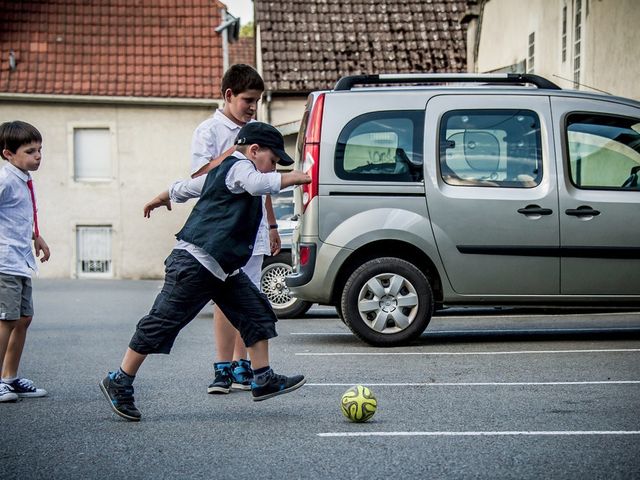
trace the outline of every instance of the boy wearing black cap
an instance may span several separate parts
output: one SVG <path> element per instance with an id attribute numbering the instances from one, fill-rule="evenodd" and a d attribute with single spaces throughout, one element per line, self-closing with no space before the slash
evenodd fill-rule
<path id="1" fill-rule="evenodd" d="M 275 128 L 262 122 L 250 122 L 241 129 L 236 140 L 237 150 L 207 175 L 188 181 L 193 187 L 194 195 L 200 197 L 182 229 L 176 235 L 178 242 L 165 262 L 165 282 L 149 313 L 139 321 L 119 369 L 108 374 L 99 384 L 116 414 L 130 421 L 139 421 L 141 415 L 134 402 L 132 383 L 137 372 L 149 353 L 170 353 L 177 334 L 212 300 L 218 305 L 241 335 L 250 352 L 254 374 L 252 389 L 253 401 L 259 401 L 297 389 L 306 382 L 302 374 L 291 377 L 275 374 L 269 365 L 268 340 L 276 336 L 275 323 L 277 319 L 267 299 L 240 269 L 249 259 L 262 217 L 262 195 L 279 192 L 282 187 L 310 183 L 310 176 L 296 170 L 285 173 L 275 173 L 276 162 L 289 165 L 294 161 L 285 153 L 283 137 Z M 170 207 L 170 191 L 165 191 L 144 208 L 146 217 L 153 208 L 163 205 Z M 200 190 L 197 182 L 204 182 Z"/>

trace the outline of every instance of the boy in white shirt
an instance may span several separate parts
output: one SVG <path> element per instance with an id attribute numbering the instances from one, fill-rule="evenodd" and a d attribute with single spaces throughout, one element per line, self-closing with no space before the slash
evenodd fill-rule
<path id="1" fill-rule="evenodd" d="M 35 196 L 30 172 L 38 169 L 41 162 L 42 136 L 34 126 L 22 121 L 13 121 L 0 124 L 0 155 L 9 163 L 0 170 L 0 369 L 2 373 L 0 381 L 0 402 L 16 401 L 20 397 L 40 397 L 48 394 L 44 389 L 36 388 L 31 380 L 18 377 L 18 369 L 26 338 L 27 331 L 33 316 L 33 307 L 31 275 L 37 268 L 31 245 L 32 240 L 38 257 L 42 254 L 41 262 L 47 261 L 50 256 L 49 248 L 39 233 L 36 214 Z"/>
<path id="2" fill-rule="evenodd" d="M 249 65 L 237 64 L 231 66 L 225 73 L 222 80 L 222 94 L 225 102 L 222 110 L 216 110 L 213 116 L 201 123 L 194 131 L 191 148 L 191 168 L 192 178 L 208 172 L 234 151 L 234 142 L 241 128 L 253 120 L 260 99 L 264 90 L 264 83 L 258 72 Z M 214 338 L 216 346 L 214 369 L 214 380 L 208 387 L 208 394 L 227 394 L 231 389 L 240 390 L 249 390 L 251 383 L 251 365 L 248 359 L 247 350 L 241 337 L 217 305 L 214 305 Z M 281 243 L 270 195 L 264 195 L 263 200 L 264 215 L 252 255 L 243 269 L 259 290 L 263 259 L 264 255 L 274 255 L 280 252 Z"/>

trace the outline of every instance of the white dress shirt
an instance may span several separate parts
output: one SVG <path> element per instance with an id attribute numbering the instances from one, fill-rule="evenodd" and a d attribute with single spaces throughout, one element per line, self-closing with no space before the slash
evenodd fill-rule
<path id="1" fill-rule="evenodd" d="M 281 184 L 281 174 L 276 172 L 262 173 L 258 171 L 253 163 L 240 152 L 236 152 L 232 155 L 241 160 L 235 163 L 228 172 L 225 181 L 226 186 L 231 193 L 238 194 L 245 192 L 255 196 L 279 193 Z M 173 183 L 169 189 L 169 195 L 171 202 L 182 203 L 191 198 L 196 198 L 200 196 L 207 176 L 203 175 L 194 179 L 181 180 Z M 179 239 L 174 248 L 187 250 L 208 270 L 219 279 L 224 280 L 227 276 L 214 258 L 201 248 Z M 254 256 L 258 240 L 254 244 Z M 262 230 L 260 226 L 258 233 Z"/>
<path id="2" fill-rule="evenodd" d="M 26 182 L 31 178 L 29 173 L 24 172 L 7 161 L 5 166 L 0 171 L 0 273 L 26 277 L 30 277 L 33 272 L 37 272 L 37 266 L 32 248 L 33 230 L 34 217 L 32 200 Z"/>
<path id="3" fill-rule="evenodd" d="M 220 156 L 233 145 L 241 127 L 231 120 L 218 109 L 212 116 L 201 123 L 194 132 L 191 145 L 191 173 L 193 174 L 212 159 Z M 263 196 L 263 216 L 261 226 L 256 239 L 253 255 L 271 255 L 269 233 L 269 226 L 265 206 L 265 199 Z"/>

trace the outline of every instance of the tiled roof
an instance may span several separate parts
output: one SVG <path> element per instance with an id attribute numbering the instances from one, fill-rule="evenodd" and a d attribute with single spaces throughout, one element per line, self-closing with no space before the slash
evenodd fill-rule
<path id="1" fill-rule="evenodd" d="M 343 75 L 405 72 L 466 72 L 466 26 L 459 23 L 467 8 L 465 0 L 282 0 L 276 1 L 254 0 L 256 23 L 260 32 L 263 78 L 269 91 L 307 91 L 331 87 Z"/>
<path id="2" fill-rule="evenodd" d="M 220 98 L 220 81 L 222 74 L 222 38 L 214 30 L 220 23 L 222 4 L 217 0 L 104 0 L 99 2 L 82 0 L 46 0 L 32 1 L 0 0 L 0 92 L 35 94 L 197 98 Z M 12 72 L 9 66 L 10 51 L 15 52 L 16 68 Z"/>
<path id="3" fill-rule="evenodd" d="M 231 64 L 242 63 L 250 65 L 255 67 L 255 39 L 252 37 L 241 37 L 235 42 L 229 44 L 229 63 Z"/>

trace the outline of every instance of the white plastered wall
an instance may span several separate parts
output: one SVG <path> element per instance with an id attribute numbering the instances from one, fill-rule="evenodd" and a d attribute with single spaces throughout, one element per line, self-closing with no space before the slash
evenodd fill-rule
<path id="1" fill-rule="evenodd" d="M 214 106 L 169 106 L 69 104 L 44 102 L 0 101 L 0 121 L 23 120 L 36 126 L 43 134 L 43 160 L 40 169 L 34 175 L 40 231 L 53 252 L 50 261 L 41 265 L 40 276 L 44 278 L 72 278 L 76 276 L 76 225 L 113 225 L 112 244 L 113 276 L 117 278 L 162 278 L 164 270 L 163 262 L 175 242 L 175 235 L 186 219 L 195 202 L 173 206 L 173 211 L 155 210 L 150 220 L 143 217 L 143 206 L 157 194 L 167 189 L 172 181 L 187 177 L 189 173 L 191 136 L 196 126 L 213 113 Z M 113 180 L 96 183 L 75 182 L 73 176 L 73 127 L 110 127 L 112 136 Z"/>
<path id="2" fill-rule="evenodd" d="M 575 0 L 491 0 L 486 3 L 483 11 L 477 62 L 477 72 L 489 72 L 515 64 L 527 58 L 529 33 L 535 32 L 535 63 L 534 72 L 556 83 L 563 88 L 573 88 L 574 24 Z M 640 43 L 640 11 L 637 0 L 582 0 L 581 70 L 580 77 L 581 89 L 589 91 L 591 87 L 613 94 L 640 100 L 640 63 L 635 60 L 634 55 Z M 564 63 L 561 56 L 562 6 L 567 5 L 567 57 Z"/>

